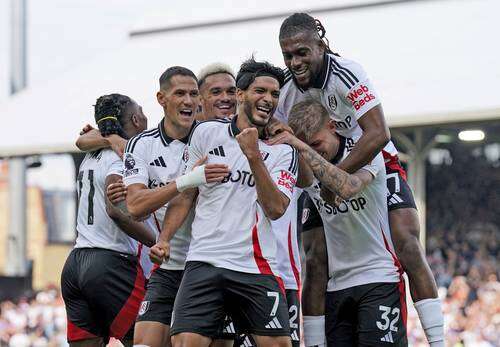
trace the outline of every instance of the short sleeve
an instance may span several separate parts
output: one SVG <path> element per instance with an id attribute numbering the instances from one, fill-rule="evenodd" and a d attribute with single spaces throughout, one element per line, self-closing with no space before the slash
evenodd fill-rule
<path id="1" fill-rule="evenodd" d="M 123 169 L 123 162 L 120 158 L 116 158 L 111 164 L 107 172 L 106 176 L 115 175 L 117 175 L 123 177 L 124 170 Z"/>
<path id="2" fill-rule="evenodd" d="M 339 62 L 333 62 L 333 72 L 339 80 L 338 87 L 338 91 L 344 103 L 348 109 L 350 109 L 357 119 L 361 118 L 365 113 L 381 103 L 380 99 L 372 83 L 369 79 L 364 69 L 358 64 L 354 62 L 350 62 L 341 65 Z"/>
<path id="3" fill-rule="evenodd" d="M 302 227 L 302 231 L 305 232 L 318 227 L 323 227 L 323 223 L 320 215 L 316 206 L 310 196 L 308 192 L 305 192 L 304 195 L 305 197 L 303 201 L 302 216 L 301 221 Z"/>
<path id="4" fill-rule="evenodd" d="M 139 138 L 133 137 L 127 144 L 123 158 L 123 181 L 126 186 L 139 183 L 147 186 L 149 181 L 148 166 L 146 162 L 143 158 L 147 157 L 147 148 L 146 143 Z"/>
<path id="5" fill-rule="evenodd" d="M 365 166 L 361 168 L 361 170 L 365 170 L 369 172 L 374 176 L 372 177 L 376 177 L 381 170 L 385 170 L 385 166 L 382 154 L 380 152 L 374 159 L 366 165 Z"/>
<path id="6" fill-rule="evenodd" d="M 283 192 L 291 200 L 296 183 L 298 170 L 298 154 L 296 150 L 290 146 L 286 145 L 282 145 L 286 148 L 281 152 L 276 164 L 272 169 L 270 173 L 272 179 L 277 186 L 280 191 Z"/>
<path id="7" fill-rule="evenodd" d="M 203 133 L 202 129 L 198 126 L 193 129 L 193 130 L 190 136 L 188 144 L 185 149 L 183 156 L 183 160 L 185 164 L 184 173 L 190 172 L 193 168 L 197 161 L 203 156 L 202 146 L 203 138 Z"/>

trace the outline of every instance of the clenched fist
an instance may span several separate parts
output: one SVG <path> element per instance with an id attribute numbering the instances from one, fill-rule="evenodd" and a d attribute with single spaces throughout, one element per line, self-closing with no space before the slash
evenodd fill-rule
<path id="1" fill-rule="evenodd" d="M 158 242 L 152 247 L 151 247 L 149 255 L 151 261 L 157 265 L 161 265 L 162 264 L 164 260 L 168 260 L 170 255 L 170 247 L 169 242 L 158 240 Z"/>
<path id="2" fill-rule="evenodd" d="M 259 136 L 257 128 L 246 128 L 239 133 L 236 137 L 236 139 L 244 155 L 249 159 L 257 157 L 260 157 L 260 153 L 258 145 L 258 136 Z"/>

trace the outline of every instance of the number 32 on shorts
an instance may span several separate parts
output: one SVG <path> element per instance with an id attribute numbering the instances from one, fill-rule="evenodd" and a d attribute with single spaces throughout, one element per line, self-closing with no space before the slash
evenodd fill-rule
<path id="1" fill-rule="evenodd" d="M 386 331 L 389 327 L 390 331 L 397 332 L 398 330 L 397 324 L 400 316 L 400 309 L 396 307 L 392 308 L 387 306 L 380 305 L 379 310 L 381 311 L 381 315 L 380 320 L 376 320 L 376 324 L 379 329 L 384 331 Z"/>

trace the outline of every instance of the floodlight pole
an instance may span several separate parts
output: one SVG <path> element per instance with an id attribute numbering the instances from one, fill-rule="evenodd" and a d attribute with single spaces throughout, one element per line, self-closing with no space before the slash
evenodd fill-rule
<path id="1" fill-rule="evenodd" d="M 6 275 L 13 276 L 25 276 L 27 273 L 26 246 L 27 233 L 26 226 L 27 215 L 26 192 L 26 166 L 24 157 L 9 158 L 9 224 L 7 244 L 7 255 L 5 271 Z M 11 15 L 10 22 L 11 26 L 10 47 L 10 91 L 11 95 L 25 88 L 27 83 L 26 72 L 26 0 L 11 0 Z"/>

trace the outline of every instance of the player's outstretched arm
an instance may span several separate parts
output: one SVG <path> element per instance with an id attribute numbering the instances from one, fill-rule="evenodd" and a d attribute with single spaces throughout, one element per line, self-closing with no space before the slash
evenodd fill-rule
<path id="1" fill-rule="evenodd" d="M 193 170 L 179 177 L 174 181 L 164 186 L 153 189 L 148 189 L 144 184 L 138 183 L 132 184 L 127 187 L 127 209 L 134 218 L 142 218 L 157 210 L 169 202 L 181 192 L 191 188 L 194 188 L 206 183 L 221 182 L 229 173 L 229 168 L 224 164 L 210 164 L 198 166 L 204 162 L 207 158 L 202 158 L 196 164 Z"/>
<path id="2" fill-rule="evenodd" d="M 358 122 L 363 131 L 362 135 L 356 143 L 349 155 L 337 166 L 348 173 L 354 173 L 372 161 L 375 157 L 385 146 L 389 142 L 391 137 L 389 129 L 385 121 L 383 110 L 381 105 L 377 105 L 364 114 L 361 118 L 358 119 Z"/>
<path id="3" fill-rule="evenodd" d="M 313 183 L 313 179 L 314 177 L 312 171 L 302 157 L 303 156 L 299 156 L 299 167 L 297 179 L 296 186 L 300 188 L 305 188 L 311 186 Z M 275 118 L 271 118 L 271 119 L 265 129 L 266 135 L 269 137 L 273 137 L 282 132 L 285 131 L 293 134 L 293 130 L 287 125 L 281 122 Z"/>
<path id="4" fill-rule="evenodd" d="M 112 135 L 105 137 L 102 136 L 98 129 L 95 129 L 88 125 L 83 128 L 75 144 L 81 151 L 86 152 L 96 151 L 97 150 L 106 148 L 110 148 L 122 158 L 124 152 L 125 146 L 127 141 L 119 136 L 117 135 Z"/>
<path id="5" fill-rule="evenodd" d="M 251 170 L 255 180 L 255 185 L 257 192 L 257 198 L 267 217 L 273 220 L 280 218 L 285 212 L 289 203 L 289 198 L 279 190 L 273 181 L 262 159 L 258 146 L 258 131 L 254 128 L 247 128 L 237 135 L 236 138 L 250 165 Z"/>
<path id="6" fill-rule="evenodd" d="M 316 178 L 327 188 L 345 200 L 350 198 L 360 192 L 373 178 L 370 173 L 364 170 L 360 170 L 354 174 L 350 174 L 330 163 L 319 154 L 303 142 L 290 133 L 280 133 L 268 142 L 271 144 L 287 143 L 296 148 L 312 170 Z"/>
<path id="7" fill-rule="evenodd" d="M 193 205 L 198 193 L 198 189 L 194 188 L 184 191 L 172 200 L 168 206 L 163 222 L 162 230 L 155 245 L 150 249 L 150 257 L 151 261 L 157 264 L 161 264 L 164 259 L 168 259 L 170 248 L 169 244 L 176 231 L 179 229 L 184 222 L 189 212 Z"/>
<path id="8" fill-rule="evenodd" d="M 155 244 L 155 240 L 154 236 L 143 223 L 137 222 L 133 220 L 130 216 L 126 214 L 122 211 L 109 200 L 108 196 L 106 196 L 106 211 L 108 215 L 126 234 L 145 245 L 151 247 Z M 118 183 L 121 181 L 121 177 L 118 175 L 108 175 L 105 182 L 106 189 L 112 184 Z"/>

